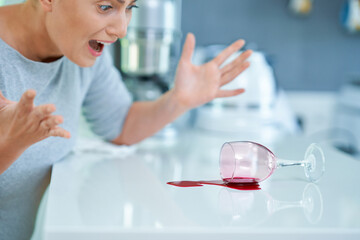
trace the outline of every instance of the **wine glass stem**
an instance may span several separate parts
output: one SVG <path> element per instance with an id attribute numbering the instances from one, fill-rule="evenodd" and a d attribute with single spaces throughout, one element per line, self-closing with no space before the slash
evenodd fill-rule
<path id="1" fill-rule="evenodd" d="M 291 166 L 305 166 L 306 161 L 304 160 L 297 161 L 293 160 L 287 160 L 281 159 L 277 159 L 276 164 L 276 168 Z"/>
<path id="2" fill-rule="evenodd" d="M 274 209 L 271 210 L 274 212 L 275 212 L 279 210 L 291 208 L 303 207 L 303 202 L 301 201 L 302 200 L 293 202 L 287 201 L 281 201 L 275 200 L 274 203 Z"/>

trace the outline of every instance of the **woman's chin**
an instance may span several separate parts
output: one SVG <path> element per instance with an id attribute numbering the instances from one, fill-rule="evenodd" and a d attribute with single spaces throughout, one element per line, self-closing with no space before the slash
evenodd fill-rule
<path id="1" fill-rule="evenodd" d="M 94 65 L 96 60 L 96 58 L 85 58 L 87 59 L 83 58 L 79 58 L 73 59 L 70 58 L 68 59 L 77 65 L 81 67 L 90 67 Z"/>

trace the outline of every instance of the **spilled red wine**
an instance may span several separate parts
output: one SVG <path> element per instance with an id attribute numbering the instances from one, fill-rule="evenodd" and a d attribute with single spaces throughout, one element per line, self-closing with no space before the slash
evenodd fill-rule
<path id="1" fill-rule="evenodd" d="M 239 178 L 235 179 L 232 179 L 232 183 L 228 181 L 230 180 L 224 179 L 224 181 L 220 180 L 199 181 L 178 181 L 168 182 L 167 184 L 179 187 L 199 187 L 205 185 L 213 185 L 225 187 L 234 189 L 239 190 L 259 190 L 261 189 L 257 179 L 251 178 Z"/>

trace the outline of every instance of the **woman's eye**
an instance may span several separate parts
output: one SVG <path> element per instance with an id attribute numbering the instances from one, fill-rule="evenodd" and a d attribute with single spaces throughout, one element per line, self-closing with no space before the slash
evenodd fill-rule
<path id="1" fill-rule="evenodd" d="M 108 5 L 99 5 L 99 9 L 104 12 L 109 10 L 112 9 L 112 6 Z"/>
<path id="2" fill-rule="evenodd" d="M 138 8 L 138 6 L 136 5 L 132 5 L 128 7 L 127 6 L 127 10 L 132 10 L 134 8 Z"/>

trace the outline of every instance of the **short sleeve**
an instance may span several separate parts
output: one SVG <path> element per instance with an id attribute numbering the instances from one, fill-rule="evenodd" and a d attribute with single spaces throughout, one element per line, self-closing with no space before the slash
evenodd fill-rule
<path id="1" fill-rule="evenodd" d="M 103 56 L 99 57 L 91 70 L 91 82 L 88 90 L 85 96 L 83 104 L 83 113 L 93 132 L 105 140 L 110 141 L 116 138 L 121 133 L 123 125 L 129 109 L 132 103 L 132 98 L 122 80 L 120 73 L 113 64 L 110 54 L 106 51 L 104 51 Z"/>

